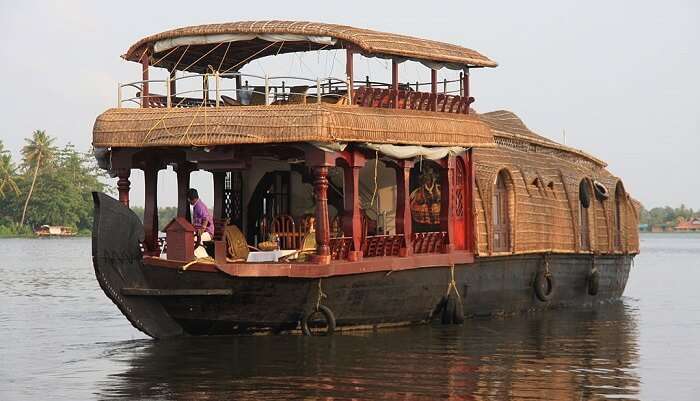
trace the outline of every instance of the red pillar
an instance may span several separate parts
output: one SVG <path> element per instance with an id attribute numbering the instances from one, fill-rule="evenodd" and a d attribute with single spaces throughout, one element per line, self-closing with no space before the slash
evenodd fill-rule
<path id="1" fill-rule="evenodd" d="M 454 248 L 453 242 L 454 234 L 454 185 L 452 185 L 454 182 L 455 156 L 450 155 L 446 157 L 441 176 L 441 197 L 440 220 L 441 230 L 447 232 L 447 239 L 445 247 L 445 252 L 451 252 Z"/>
<path id="2" fill-rule="evenodd" d="M 145 238 L 144 242 L 146 253 L 150 255 L 158 256 L 160 252 L 158 244 L 158 221 L 157 184 L 159 167 L 154 163 L 148 163 L 144 170 L 145 192 L 144 219 L 144 230 Z"/>
<path id="3" fill-rule="evenodd" d="M 119 202 L 121 202 L 124 206 L 129 207 L 129 197 L 130 183 L 129 179 L 130 175 L 130 169 L 118 169 L 117 174 L 118 178 L 117 185 L 119 197 Z"/>
<path id="4" fill-rule="evenodd" d="M 343 232 L 347 235 L 352 237 L 353 241 L 353 248 L 347 257 L 351 260 L 358 260 L 362 258 L 361 244 L 363 235 L 362 228 L 359 194 L 359 176 L 361 168 L 366 164 L 366 159 L 362 153 L 355 151 L 346 156 L 347 167 L 344 168 L 344 197 Z"/>
<path id="5" fill-rule="evenodd" d="M 315 234 L 317 243 L 316 254 L 313 259 L 317 262 L 326 264 L 329 263 L 331 258 L 329 245 L 330 241 L 330 226 L 328 212 L 327 192 L 328 188 L 328 166 L 314 166 L 313 169 L 314 180 L 313 184 L 316 201 L 316 208 L 315 212 L 316 224 L 316 230 Z"/>
<path id="6" fill-rule="evenodd" d="M 465 224 L 466 228 L 465 239 L 465 249 L 473 253 L 475 249 L 475 204 L 474 199 L 475 179 L 475 175 L 472 149 L 469 149 L 465 155 L 466 161 L 466 169 L 467 179 L 465 193 L 467 207 L 465 207 Z"/>
<path id="7" fill-rule="evenodd" d="M 399 253 L 403 256 L 408 256 L 413 253 L 412 238 L 412 218 L 410 208 L 410 172 L 415 163 L 411 160 L 401 160 L 397 162 L 396 171 L 397 199 L 396 224 L 396 234 L 404 234 L 405 244 L 405 249 Z"/>
<path id="8" fill-rule="evenodd" d="M 145 51 L 142 56 L 140 61 L 142 66 L 142 82 L 143 80 L 141 95 L 142 99 L 141 106 L 144 107 L 150 107 L 149 92 L 149 82 L 148 84 L 149 76 L 149 58 L 148 51 Z"/>

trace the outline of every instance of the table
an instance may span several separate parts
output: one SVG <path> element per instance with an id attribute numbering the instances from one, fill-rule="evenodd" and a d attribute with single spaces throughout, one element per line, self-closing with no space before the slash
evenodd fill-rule
<path id="1" fill-rule="evenodd" d="M 246 262 L 277 262 L 281 258 L 293 254 L 297 252 L 297 250 L 275 250 L 273 251 L 259 251 L 249 252 Z"/>

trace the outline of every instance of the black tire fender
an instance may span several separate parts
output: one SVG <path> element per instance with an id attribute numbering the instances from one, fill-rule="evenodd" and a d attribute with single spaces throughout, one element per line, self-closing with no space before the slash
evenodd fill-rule
<path id="1" fill-rule="evenodd" d="M 332 311 L 327 307 L 323 305 L 319 305 L 317 309 L 312 311 L 304 316 L 301 322 L 302 331 L 306 336 L 319 335 L 323 335 L 328 336 L 333 334 L 335 330 L 336 326 L 336 320 L 334 315 Z M 311 329 L 310 326 L 313 317 L 319 313 L 323 316 L 326 322 L 327 326 L 325 332 L 318 334 L 314 334 Z"/>
<path id="2" fill-rule="evenodd" d="M 444 325 L 448 325 L 453 324 L 457 306 L 456 297 L 450 293 L 447 297 L 445 304 L 442 310 L 441 319 L 441 323 Z"/>
<path id="3" fill-rule="evenodd" d="M 543 302 L 548 302 L 552 297 L 554 293 L 555 283 L 553 275 L 550 272 L 540 271 L 535 275 L 534 286 L 535 293 L 538 299 Z"/>
<path id="4" fill-rule="evenodd" d="M 597 295 L 599 291 L 600 281 L 600 272 L 596 269 L 592 269 L 587 278 L 587 293 L 593 296 Z"/>
<path id="5" fill-rule="evenodd" d="M 455 295 L 455 300 L 456 302 L 455 309 L 453 317 L 453 324 L 455 324 L 459 325 L 463 323 L 464 323 L 464 312 L 463 303 L 462 299 L 461 299 Z"/>

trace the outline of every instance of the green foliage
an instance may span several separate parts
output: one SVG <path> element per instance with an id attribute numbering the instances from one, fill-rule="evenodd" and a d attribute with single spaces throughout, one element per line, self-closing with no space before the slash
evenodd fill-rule
<path id="1" fill-rule="evenodd" d="M 691 208 L 689 209 L 685 207 L 682 203 L 681 207 L 673 208 L 669 206 L 663 207 L 657 207 L 647 210 L 644 207 L 640 212 L 640 224 L 648 224 L 649 226 L 672 227 L 676 225 L 681 220 L 686 220 L 692 218 L 700 218 L 700 211 L 696 212 Z"/>
<path id="2" fill-rule="evenodd" d="M 0 238 L 7 237 L 33 237 L 34 233 L 28 226 L 8 225 L 0 225 Z"/>
<path id="3" fill-rule="evenodd" d="M 176 217 L 177 213 L 177 207 L 160 207 L 158 210 L 158 222 L 159 230 L 163 231 L 163 229 L 170 221 Z M 143 221 L 144 213 L 144 208 L 139 206 L 130 207 L 137 215 L 141 221 Z"/>
<path id="4" fill-rule="evenodd" d="M 91 153 L 81 153 L 70 143 L 60 149 L 53 145 L 55 139 L 49 136 L 43 131 L 35 131 L 32 137 L 22 149 L 23 160 L 19 169 L 15 167 L 10 155 L 0 143 L 0 235 L 20 235 L 44 224 L 67 226 L 84 233 L 91 229 L 93 205 L 91 191 L 106 191 L 102 179 L 106 177 L 104 172 L 98 169 Z M 23 220 L 25 224 L 17 224 Z"/>

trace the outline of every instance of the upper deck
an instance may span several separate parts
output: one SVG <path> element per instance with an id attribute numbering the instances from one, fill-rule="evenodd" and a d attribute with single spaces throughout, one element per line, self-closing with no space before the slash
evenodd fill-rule
<path id="1" fill-rule="evenodd" d="M 122 57 L 141 64 L 141 80 L 119 84 L 117 108 L 224 108 L 231 110 L 248 106 L 273 106 L 299 104 L 323 104 L 350 105 L 368 108 L 396 109 L 436 113 L 469 114 L 473 99 L 469 89 L 469 71 L 474 68 L 495 67 L 496 63 L 478 52 L 460 46 L 406 36 L 361 29 L 340 25 L 293 21 L 258 21 L 196 26 L 177 29 L 149 36 L 132 45 Z M 308 68 L 308 74 L 259 74 L 244 70 L 245 66 L 261 58 L 283 54 L 334 51 L 345 52 L 345 73 L 328 76 Z M 367 76 L 356 80 L 354 66 L 358 57 L 391 63 L 391 77 Z M 430 80 L 414 80 L 399 76 L 399 65 L 408 61 L 430 70 Z M 163 77 L 155 78 L 150 72 L 159 73 Z M 154 67 L 166 70 L 156 71 Z"/>

